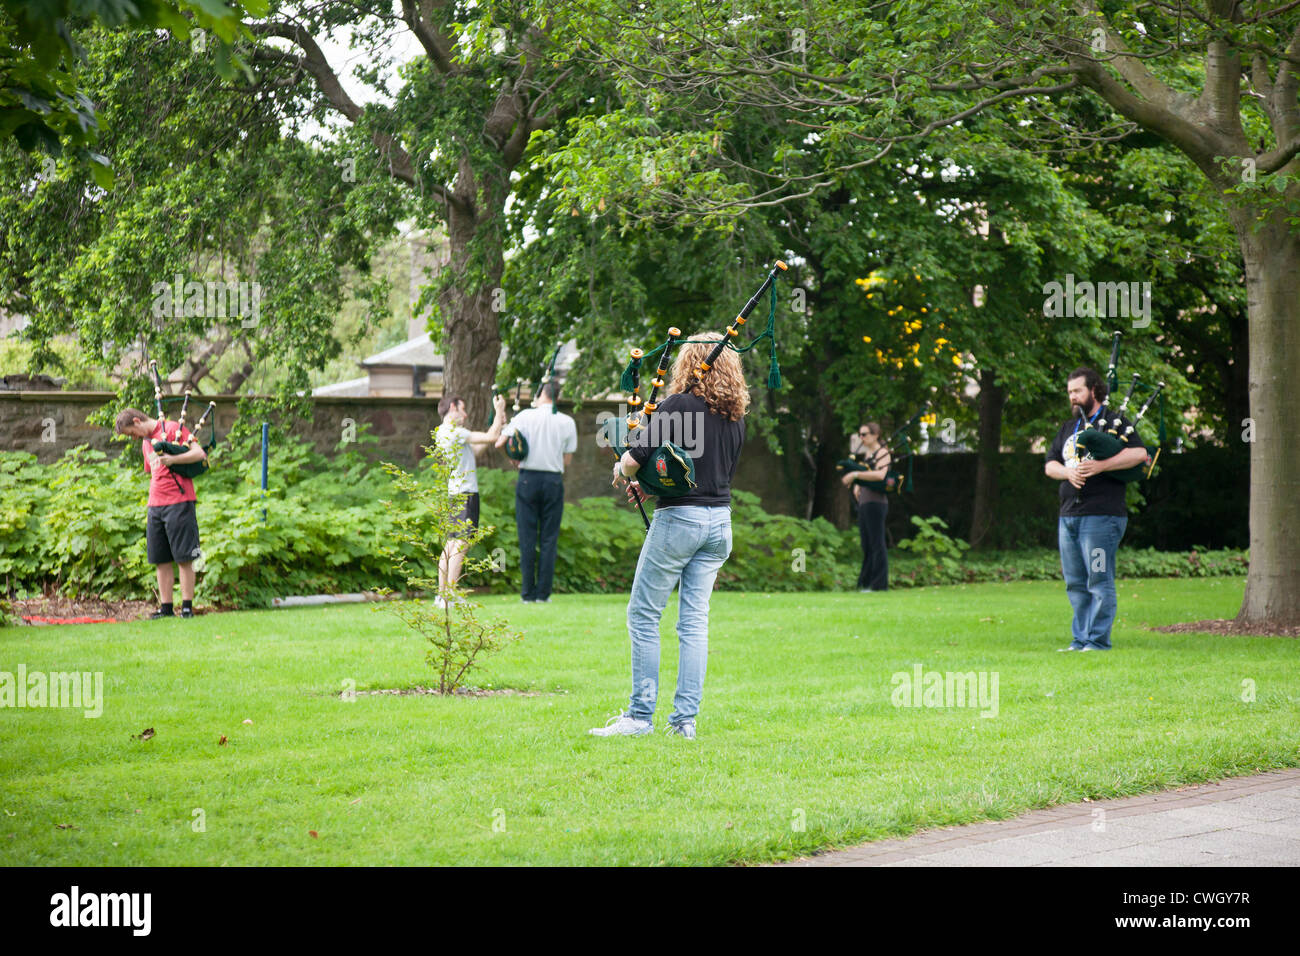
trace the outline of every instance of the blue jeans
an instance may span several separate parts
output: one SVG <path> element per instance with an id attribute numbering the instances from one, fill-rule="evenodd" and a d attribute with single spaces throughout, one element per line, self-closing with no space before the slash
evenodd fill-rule
<path id="1" fill-rule="evenodd" d="M 714 582 L 732 549 L 731 512 L 728 506 L 657 507 L 639 557 L 626 617 L 630 639 L 633 686 L 628 712 L 634 719 L 651 720 L 658 696 L 660 643 L 659 622 L 674 586 L 679 585 L 679 615 L 676 629 L 679 641 L 679 666 L 672 724 L 692 720 L 698 715 L 707 662 L 708 609 Z"/>
<path id="2" fill-rule="evenodd" d="M 1077 649 L 1087 646 L 1097 650 L 1111 650 L 1110 634 L 1117 608 L 1115 581 L 1115 556 L 1127 524 L 1127 517 L 1100 515 L 1059 517 L 1058 537 L 1062 568 L 1073 613 L 1071 646 Z"/>

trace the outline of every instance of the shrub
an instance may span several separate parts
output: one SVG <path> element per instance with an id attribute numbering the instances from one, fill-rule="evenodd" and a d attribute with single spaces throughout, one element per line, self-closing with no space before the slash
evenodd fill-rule
<path id="1" fill-rule="evenodd" d="M 439 603 L 432 605 L 420 598 L 390 603 L 383 607 L 425 638 L 431 646 L 425 660 L 437 671 L 440 694 L 454 693 L 481 659 L 522 636 L 509 630 L 505 620 L 480 621 L 475 611 L 483 606 L 468 600 L 465 588 L 457 582 L 439 583 L 437 564 L 453 531 L 462 531 L 465 548 L 471 548 L 493 532 L 488 526 L 467 530 L 458 529 L 457 516 L 464 503 L 464 496 L 448 494 L 448 483 L 455 464 L 452 452 L 437 447 L 428 449 L 426 482 L 387 462 L 383 466 L 391 480 L 395 496 L 382 502 L 392 522 L 392 545 L 382 546 L 383 553 L 391 560 L 411 592 L 436 592 Z M 491 563 L 489 559 L 465 557 L 465 573 L 484 573 Z M 381 588 L 380 593 L 391 593 L 389 588 Z"/>
<path id="2" fill-rule="evenodd" d="M 915 515 L 910 520 L 917 528 L 917 534 L 912 538 L 899 542 L 899 549 L 910 551 L 921 561 L 924 571 L 932 578 L 954 579 L 961 571 L 960 560 L 969 546 L 967 542 L 949 537 L 944 531 L 948 527 L 940 517 L 923 518 Z"/>
<path id="3" fill-rule="evenodd" d="M 262 497 L 257 443 L 240 448 L 219 445 L 212 470 L 198 480 L 198 513 L 204 557 L 199 561 L 201 601 L 231 606 L 267 606 L 275 596 L 406 588 L 407 577 L 385 551 L 397 546 L 411 569 L 430 577 L 436 573 L 436 557 L 397 537 L 394 515 L 380 503 L 393 493 L 389 477 L 362 453 L 371 438 L 363 433 L 329 459 L 299 441 L 280 441 L 273 450 L 270 490 Z M 0 588 L 10 596 L 52 590 L 114 598 L 147 598 L 153 595 L 154 575 L 145 558 L 144 531 L 147 484 L 136 448 L 130 446 L 119 461 L 85 448 L 74 449 L 52 465 L 40 465 L 30 453 L 0 452 Z M 750 591 L 853 590 L 861 557 L 856 530 L 837 530 L 827 522 L 768 513 L 755 495 L 738 490 L 732 495 L 733 553 L 718 576 L 718 588 Z M 627 593 L 645 534 L 638 514 L 612 494 L 566 503 L 558 545 L 555 584 L 556 592 Z M 950 538 L 940 519 L 913 519 L 918 532 L 890 554 L 891 585 L 902 587 L 983 581 L 1058 580 L 1061 572 L 1056 549 L 966 553 L 964 543 Z M 479 570 L 465 576 L 466 584 L 499 593 L 518 592 L 520 582 L 514 507 L 515 472 L 483 468 L 478 471 L 485 533 L 468 555 Z M 1119 577 L 1244 575 L 1248 566 L 1246 551 L 1161 552 L 1119 549 Z M 434 479 L 425 460 L 409 476 L 423 487 Z"/>

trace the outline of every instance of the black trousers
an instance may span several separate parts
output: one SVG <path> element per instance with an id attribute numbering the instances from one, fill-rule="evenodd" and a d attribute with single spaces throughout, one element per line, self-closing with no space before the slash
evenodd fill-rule
<path id="1" fill-rule="evenodd" d="M 552 588 L 558 538 L 564 505 L 563 479 L 560 473 L 520 469 L 516 488 L 516 512 L 522 582 L 521 595 L 524 600 L 544 600 L 550 597 Z"/>
<path id="2" fill-rule="evenodd" d="M 863 502 L 858 504 L 858 520 L 863 559 L 858 581 L 859 589 L 888 590 L 888 561 L 886 543 L 886 521 L 888 510 L 887 502 Z"/>

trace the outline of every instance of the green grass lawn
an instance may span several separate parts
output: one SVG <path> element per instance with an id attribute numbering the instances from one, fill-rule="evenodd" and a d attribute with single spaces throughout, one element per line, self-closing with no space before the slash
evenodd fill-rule
<path id="1" fill-rule="evenodd" d="M 709 668 L 697 738 L 592 738 L 585 732 L 625 706 L 630 682 L 624 596 L 557 595 L 549 606 L 488 597 L 486 611 L 507 615 L 526 636 L 487 664 L 474 683 L 547 692 L 539 696 L 461 698 L 337 695 L 348 679 L 360 690 L 430 683 L 424 645 L 386 613 L 359 606 L 208 615 L 192 621 L 0 629 L 0 671 L 103 671 L 105 704 L 98 720 L 67 709 L 0 709 L 0 863 L 117 865 L 474 864 L 707 864 L 777 860 L 934 826 L 1008 817 L 1028 809 L 1300 764 L 1300 646 L 1292 639 L 1158 634 L 1143 626 L 1233 615 L 1241 601 L 1242 579 L 1123 581 L 1112 653 L 1057 654 L 1068 641 L 1068 606 L 1061 583 L 989 584 L 873 594 L 714 594 Z M 895 707 L 892 674 L 928 670 L 998 674 L 998 716 L 970 707 Z M 675 600 L 665 619 L 665 668 L 656 731 L 666 719 L 675 676 Z M 153 740 L 131 739 L 152 726 Z"/>

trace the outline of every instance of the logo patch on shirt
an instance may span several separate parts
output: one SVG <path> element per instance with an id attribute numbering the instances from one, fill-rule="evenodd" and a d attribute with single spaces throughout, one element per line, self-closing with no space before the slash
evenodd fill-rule
<path id="1" fill-rule="evenodd" d="M 1066 467 L 1076 467 L 1079 462 L 1079 456 L 1077 446 L 1077 436 L 1071 435 L 1064 443 L 1062 456 Z"/>

